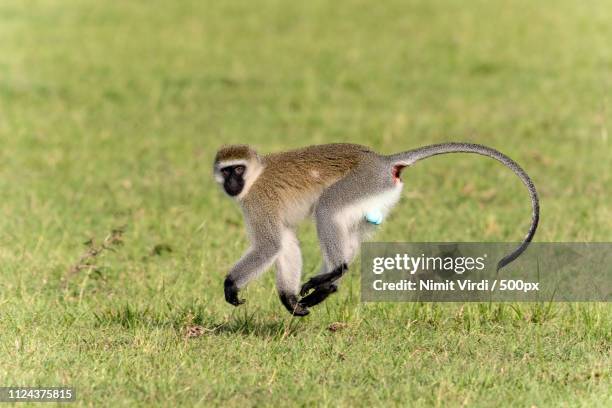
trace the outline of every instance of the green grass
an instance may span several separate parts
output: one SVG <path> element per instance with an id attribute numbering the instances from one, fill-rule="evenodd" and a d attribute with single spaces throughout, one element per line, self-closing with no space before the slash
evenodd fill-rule
<path id="1" fill-rule="evenodd" d="M 249 142 L 266 152 L 331 141 L 364 142 L 385 154 L 446 140 L 467 140 L 497 147 L 521 163 L 534 179 L 543 201 L 538 241 L 612 241 L 611 171 L 612 9 L 606 1 L 489 2 L 485 1 L 290 2 L 4 1 L 0 5 L 0 385 L 77 386 L 79 406 L 149 405 L 312 406 L 398 405 L 405 406 L 611 406 L 611 309 L 608 304 L 360 304 L 357 263 L 338 294 L 301 321 L 288 316 L 277 299 L 271 272 L 245 290 L 248 303 L 235 309 L 223 301 L 222 282 L 226 271 L 247 246 L 239 210 L 215 188 L 210 172 L 214 153 L 221 143 Z M 376 239 L 383 241 L 514 241 L 527 231 L 530 210 L 527 195 L 515 176 L 492 160 L 465 155 L 430 159 L 407 171 L 403 201 Z M 92 259 L 93 268 L 69 272 L 87 248 L 82 243 L 92 238 L 97 246 L 114 228 L 125 226 L 122 243 Z M 306 225 L 301 232 L 306 277 L 314 272 L 320 261 L 313 226 Z M 186 328 L 202 325 L 202 336 L 185 339 Z"/>

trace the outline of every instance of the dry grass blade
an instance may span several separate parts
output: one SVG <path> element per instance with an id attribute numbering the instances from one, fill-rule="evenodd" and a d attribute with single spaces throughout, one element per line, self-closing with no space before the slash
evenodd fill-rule
<path id="1" fill-rule="evenodd" d="M 87 248 L 84 253 L 80 256 L 79 260 L 70 267 L 63 281 L 65 286 L 71 278 L 82 270 L 86 270 L 90 271 L 96 268 L 95 260 L 102 254 L 107 251 L 115 251 L 117 247 L 123 245 L 123 235 L 125 231 L 125 226 L 112 229 L 111 231 L 100 244 L 96 244 L 94 239 L 92 238 L 85 242 L 84 244 Z"/>

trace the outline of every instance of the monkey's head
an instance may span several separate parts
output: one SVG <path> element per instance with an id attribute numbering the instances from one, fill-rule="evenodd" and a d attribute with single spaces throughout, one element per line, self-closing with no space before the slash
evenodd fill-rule
<path id="1" fill-rule="evenodd" d="M 215 179 L 229 196 L 237 198 L 243 197 L 262 170 L 262 166 L 260 158 L 256 151 L 247 145 L 228 145 L 219 149 L 216 155 L 213 170 Z"/>

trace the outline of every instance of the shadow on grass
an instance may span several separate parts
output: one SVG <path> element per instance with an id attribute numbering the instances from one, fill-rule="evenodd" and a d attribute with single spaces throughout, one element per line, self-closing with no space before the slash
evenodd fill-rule
<path id="1" fill-rule="evenodd" d="M 294 335 L 298 333 L 300 324 L 296 319 L 288 320 L 260 321 L 254 319 L 250 320 L 245 320 L 241 318 L 236 318 L 216 326 L 213 330 L 217 335 L 232 334 L 237 334 L 247 336 L 253 336 L 271 338 L 281 338 Z"/>
<path id="2" fill-rule="evenodd" d="M 266 317 L 265 319 L 256 317 L 255 313 L 251 314 L 243 313 L 234 315 L 225 321 L 219 322 L 207 313 L 203 305 L 197 304 L 186 306 L 173 306 L 168 304 L 166 310 L 154 310 L 150 308 L 139 308 L 126 304 L 120 307 L 108 309 L 98 313 L 94 313 L 96 327 L 119 325 L 125 329 L 146 328 L 165 328 L 172 329 L 181 334 L 190 333 L 187 337 L 196 337 L 200 335 L 224 335 L 237 334 L 245 336 L 253 336 L 271 338 L 282 338 L 294 335 L 300 331 L 301 319 L 291 318 L 283 319 Z"/>

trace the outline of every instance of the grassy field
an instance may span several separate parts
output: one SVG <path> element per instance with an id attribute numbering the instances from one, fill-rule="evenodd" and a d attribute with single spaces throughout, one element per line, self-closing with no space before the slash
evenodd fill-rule
<path id="1" fill-rule="evenodd" d="M 76 386 L 79 406 L 159 405 L 300 406 L 408 405 L 413 406 L 611 406 L 612 307 L 598 304 L 360 304 L 358 262 L 337 294 L 302 320 L 291 318 L 278 303 L 271 272 L 245 290 L 246 304 L 236 309 L 223 302 L 222 278 L 247 245 L 239 209 L 214 186 L 211 171 L 213 153 L 222 143 L 249 142 L 266 152 L 323 142 L 356 141 L 386 154 L 440 141 L 467 140 L 497 147 L 521 163 L 533 177 L 542 197 L 542 219 L 537 241 L 612 241 L 611 127 L 612 123 L 612 9 L 607 1 L 490 2 L 486 1 L 287 2 L 31 1 L 4 0 L 0 4 L 0 385 Z M 511 172 L 490 159 L 462 155 L 430 159 L 407 171 L 404 198 L 376 241 L 517 241 L 528 228 L 530 207 L 524 188 Z M 320 260 L 313 227 L 306 224 L 301 232 L 306 277 L 315 272 Z"/>

